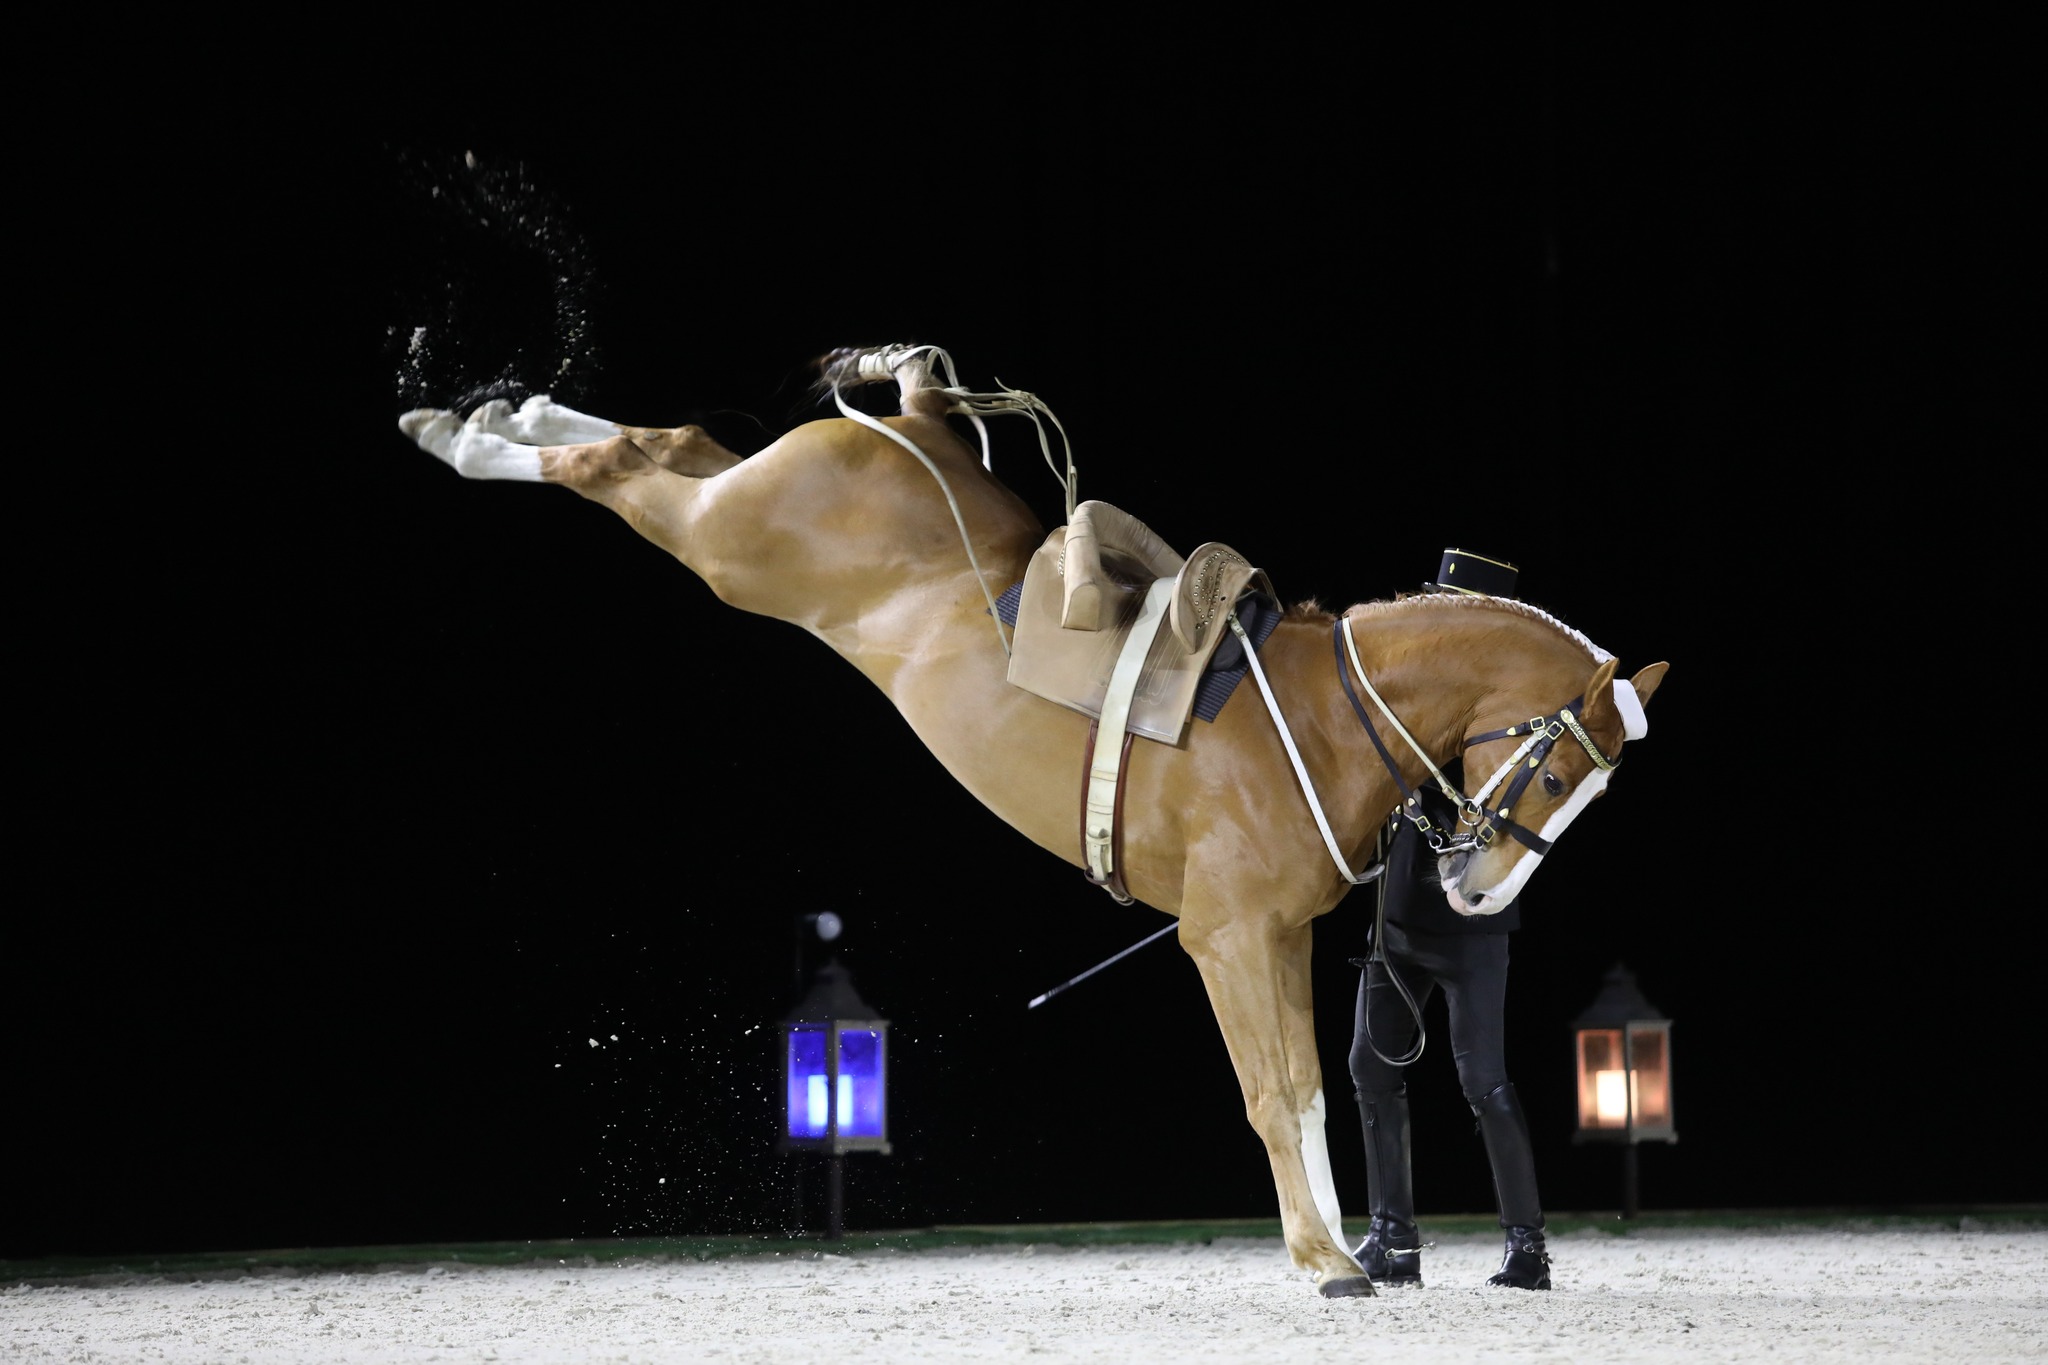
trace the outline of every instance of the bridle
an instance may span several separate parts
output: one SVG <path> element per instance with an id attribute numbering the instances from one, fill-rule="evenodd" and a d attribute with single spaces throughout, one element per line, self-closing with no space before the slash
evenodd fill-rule
<path id="1" fill-rule="evenodd" d="M 1347 616 L 1332 631 L 1338 671 L 1346 696 L 1404 798 L 1382 833 L 1382 848 L 1391 846 L 1392 819 L 1406 817 L 1433 853 L 1439 856 L 1488 848 L 1502 830 L 1540 856 L 1548 853 L 1553 843 L 1511 818 L 1510 812 L 1561 737 L 1571 735 L 1601 771 L 1613 771 L 1621 759 L 1608 757 L 1590 737 L 1579 718 L 1583 713 L 1583 693 L 1553 712 L 1501 729 L 1465 736 L 1460 745 L 1460 756 L 1480 744 L 1518 736 L 1522 742 L 1473 795 L 1463 796 L 1410 733 L 1374 687 L 1357 653 Z M 1416 792 L 1411 789 L 1351 683 L 1352 670 L 1386 720 L 1423 762 L 1456 809 L 1461 831 L 1453 833 L 1435 827 Z M 1385 885 L 1382 881 L 1371 939 L 1373 952 L 1416 1022 L 1415 1042 L 1406 1056 L 1390 1057 L 1380 1051 L 1367 1026 L 1366 1043 L 1383 1062 L 1401 1068 L 1419 1059 L 1428 1040 L 1420 1006 L 1384 954 Z M 1639 726 L 1625 722 L 1630 732 Z"/>
<path id="2" fill-rule="evenodd" d="M 1559 739 L 1570 733 L 1600 770 L 1611 771 L 1621 760 L 1606 756 L 1581 723 L 1583 694 L 1550 713 L 1505 728 L 1464 737 L 1459 753 L 1495 739 L 1521 737 L 1522 743 L 1471 798 L 1462 794 L 1403 725 L 1372 684 L 1359 660 L 1348 617 L 1341 618 L 1332 632 L 1339 678 L 1350 702 L 1404 799 L 1394 814 L 1407 818 L 1437 856 L 1489 847 L 1502 830 L 1540 856 L 1548 852 L 1552 842 L 1512 819 L 1509 814 Z M 1314 785 L 1259 660 L 1258 652 L 1233 608 L 1225 620 L 1244 646 L 1246 662 L 1269 712 L 1328 851 L 1342 879 L 1357 886 L 1383 874 L 1385 864 L 1377 860 L 1362 873 L 1352 873 L 1324 813 Z M 1463 833 L 1436 829 L 1352 687 L 1345 657 L 1384 717 L 1433 774 L 1441 791 L 1454 804 Z M 1615 702 L 1623 717 L 1625 737 L 1634 739 L 1648 732 L 1641 705 L 1631 684 L 1616 679 L 1613 684 Z"/>
<path id="3" fill-rule="evenodd" d="M 1502 831 L 1540 856 L 1548 853 L 1553 843 L 1511 818 L 1509 814 L 1560 738 L 1569 733 L 1601 771 L 1613 771 L 1621 757 L 1608 757 L 1591 738 L 1582 723 L 1584 694 L 1569 700 L 1555 712 L 1500 729 L 1465 736 L 1459 753 L 1498 739 L 1520 737 L 1522 742 L 1471 797 L 1461 793 L 1408 731 L 1373 686 L 1359 658 L 1348 618 L 1342 618 L 1332 632 L 1339 676 L 1346 695 L 1403 797 L 1397 813 L 1408 820 L 1437 855 L 1487 848 Z M 1457 810 L 1461 833 L 1437 829 L 1422 806 L 1418 793 L 1412 790 L 1350 681 L 1352 670 L 1386 720 L 1432 772 L 1439 788 Z"/>

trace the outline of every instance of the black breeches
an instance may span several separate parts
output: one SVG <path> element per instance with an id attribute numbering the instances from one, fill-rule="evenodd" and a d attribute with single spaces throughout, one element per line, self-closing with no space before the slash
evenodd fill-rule
<path id="1" fill-rule="evenodd" d="M 1421 1010 L 1442 987 L 1449 1017 L 1450 1042 L 1462 1093 L 1472 1103 L 1508 1081 L 1505 1064 L 1504 1013 L 1509 956 L 1508 934 L 1426 935 L 1386 925 L 1384 956 L 1376 955 L 1362 972 L 1349 1063 L 1355 1088 L 1361 1092 L 1389 1092 L 1403 1085 L 1402 1070 L 1375 1053 L 1398 1058 L 1413 1050 L 1417 1021 L 1387 974 L 1390 966 Z"/>

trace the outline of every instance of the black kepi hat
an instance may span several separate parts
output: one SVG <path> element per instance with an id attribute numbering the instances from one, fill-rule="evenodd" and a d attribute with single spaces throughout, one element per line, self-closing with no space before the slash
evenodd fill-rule
<path id="1" fill-rule="evenodd" d="M 1511 563 L 1454 548 L 1446 548 L 1435 581 L 1425 584 L 1425 588 L 1465 593 L 1469 595 L 1514 596 L 1519 568 Z"/>

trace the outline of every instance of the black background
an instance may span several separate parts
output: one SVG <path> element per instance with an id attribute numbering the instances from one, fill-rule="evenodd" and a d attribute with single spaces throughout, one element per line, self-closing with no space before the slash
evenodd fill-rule
<path id="1" fill-rule="evenodd" d="M 2018 648 L 1973 646 L 1962 589 L 2029 455 L 2006 422 L 2029 390 L 2003 190 L 2017 163 L 1995 34 L 1804 30 L 1529 9 L 1506 23 L 1176 25 L 974 34 L 890 15 L 682 32 L 331 35 L 272 60 L 155 66 L 113 140 L 62 130 L 34 142 L 44 245 L 21 271 L 51 307 L 46 361 L 83 412 L 30 435 L 40 501 L 14 509 L 25 561 L 11 1001 L 6 1255 L 781 1229 L 794 1169 L 774 1153 L 775 1020 L 793 1003 L 797 916 L 835 910 L 860 992 L 892 1021 L 892 1155 L 848 1162 L 851 1226 L 1272 1215 L 1272 1186 L 1194 968 L 1169 939 L 1028 1012 L 1026 1001 L 1152 932 L 1157 912 L 1115 904 L 954 787 L 878 693 L 798 630 L 736 612 L 605 512 L 556 489 L 464 482 L 396 431 L 412 393 L 393 340 L 427 323 L 477 380 L 505 370 L 579 408 L 633 424 L 701 423 L 742 452 L 811 417 L 808 359 L 838 345 L 929 340 L 953 352 L 967 381 L 1040 393 L 1072 434 L 1083 493 L 1130 509 L 1179 549 L 1221 538 L 1266 567 L 1284 596 L 1338 606 L 1416 586 L 1454 543 L 1518 562 L 1522 591 L 1636 667 L 1668 659 L 1649 740 L 1528 890 L 1514 952 L 1509 1047 L 1551 1209 L 1615 1209 L 1619 1153 L 1572 1145 L 1570 1021 L 1618 961 L 1672 1020 L 1679 1144 L 1642 1150 L 1645 1207 L 1879 1206 L 2039 1200 L 2038 1142 L 2020 1116 L 2042 1032 L 2026 1007 L 2037 911 L 1967 836 L 2002 790 L 1982 695 L 2025 682 Z M 1423 1212 L 1490 1210 L 1486 1162 L 1453 1076 L 1439 1005 L 1412 1082 Z M 1345 1063 L 1365 896 L 1318 922 L 1316 982 L 1335 1174 L 1355 1223 L 1365 1188 Z M 551 224 L 546 248 L 423 200 L 421 185 L 509 172 Z M 997 424 L 996 470 L 1054 525 L 1059 497 L 1021 423 Z M 588 333 L 568 376 L 542 377 L 565 287 Z"/>

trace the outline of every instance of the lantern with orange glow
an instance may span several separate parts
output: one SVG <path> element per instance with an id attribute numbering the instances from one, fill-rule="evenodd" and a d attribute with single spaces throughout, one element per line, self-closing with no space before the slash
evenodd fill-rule
<path id="1" fill-rule="evenodd" d="M 1572 1023 L 1577 1081 L 1577 1125 L 1573 1141 L 1625 1143 L 1624 1217 L 1634 1217 L 1637 1205 L 1637 1146 L 1645 1141 L 1677 1142 L 1673 1113 L 1670 1032 L 1672 1024 L 1640 993 L 1633 974 L 1618 963 L 1604 977 L 1602 988 L 1591 1005 Z"/>

